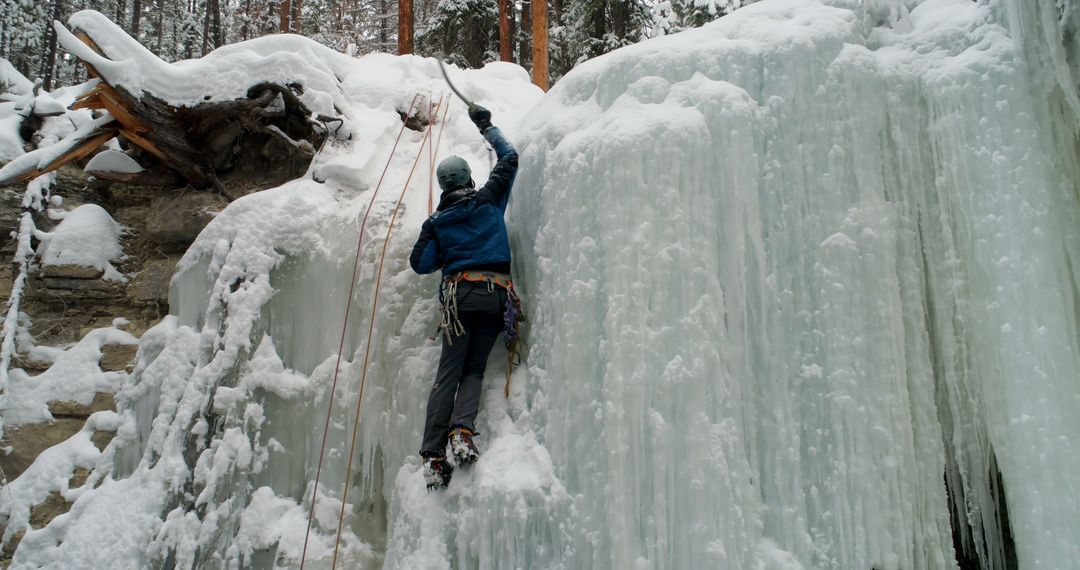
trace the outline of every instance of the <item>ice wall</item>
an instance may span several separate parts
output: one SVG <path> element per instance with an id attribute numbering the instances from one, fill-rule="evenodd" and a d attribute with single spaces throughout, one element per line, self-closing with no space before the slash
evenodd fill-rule
<path id="1" fill-rule="evenodd" d="M 517 275 L 529 313 L 527 365 L 516 370 L 508 400 L 502 397 L 505 352 L 494 351 L 479 425 L 482 459 L 440 494 L 425 493 L 415 454 L 439 348 L 426 340 L 435 325 L 435 279 L 412 276 L 404 260 L 427 207 L 430 165 L 446 154 L 464 155 L 483 180 L 490 158 L 456 102 L 437 156 L 428 150 L 429 131 L 405 131 L 399 152 L 391 152 L 401 110 L 430 108 L 443 86 L 432 60 L 371 56 L 355 62 L 311 47 L 316 64 L 305 97 L 344 111 L 345 122 L 304 179 L 236 201 L 211 224 L 184 258 L 172 291 L 172 316 L 142 338 L 138 366 L 118 397 L 121 428 L 68 515 L 25 535 L 12 567 L 297 568 L 313 495 L 317 501 L 305 568 L 331 568 L 340 513 L 344 512 L 337 566 L 353 568 L 680 568 L 940 570 L 964 556 L 987 568 L 1077 568 L 1080 499 L 1069 477 L 1079 471 L 1077 255 L 1075 59 L 1066 47 L 1074 16 L 1071 3 L 949 0 L 763 0 L 704 28 L 632 46 L 581 65 L 541 100 L 519 67 L 500 65 L 454 76 L 472 97 L 488 106 L 521 153 L 522 163 L 509 216 Z M 303 76 L 295 37 L 232 47 L 187 69 L 280 69 Z M 357 234 L 364 225 L 359 270 L 337 387 L 332 383 Z M 328 447 L 318 489 L 313 484 L 329 408 Z M 351 445 L 362 376 L 365 380 L 356 445 Z M 381 300 L 372 310 L 381 265 Z M 388 178 L 372 198 L 385 164 Z M 92 30 L 106 26 L 83 13 Z"/>
<path id="2" fill-rule="evenodd" d="M 812 568 L 947 568 L 955 565 L 943 472 L 957 496 L 959 524 L 974 526 L 963 549 L 994 569 L 1008 561 L 993 469 L 1000 466 L 1020 568 L 1071 568 L 1077 565 L 1080 500 L 1070 479 L 1077 469 L 1078 401 L 1075 272 L 1075 179 L 1057 163 L 1058 152 L 1033 74 L 995 10 L 972 2 L 942 0 L 899 11 L 890 29 L 871 30 L 854 3 L 761 2 L 696 32 L 641 44 L 584 64 L 557 85 L 524 126 L 522 187 L 540 189 L 519 195 L 512 213 L 525 246 L 538 255 L 518 258 L 534 304 L 530 364 L 545 421 L 544 442 L 582 519 L 607 524 L 574 540 L 575 566 L 752 567 L 761 561 L 763 539 L 772 541 Z M 1016 3 L 1006 13 L 1032 12 Z"/>

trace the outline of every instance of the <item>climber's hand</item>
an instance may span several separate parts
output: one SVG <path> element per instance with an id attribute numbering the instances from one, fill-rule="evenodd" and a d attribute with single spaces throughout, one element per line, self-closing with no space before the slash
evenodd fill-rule
<path id="1" fill-rule="evenodd" d="M 491 121 L 491 112 L 487 109 L 478 105 L 474 105 L 469 108 L 468 114 L 470 118 L 481 132 L 482 133 L 488 128 L 492 126 Z"/>

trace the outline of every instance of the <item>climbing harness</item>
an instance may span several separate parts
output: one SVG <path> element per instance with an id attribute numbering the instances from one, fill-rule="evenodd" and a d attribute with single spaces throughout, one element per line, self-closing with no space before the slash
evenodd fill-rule
<path id="1" fill-rule="evenodd" d="M 432 341 L 441 333 L 449 345 L 453 345 L 453 339 L 464 335 L 465 331 L 458 316 L 458 304 L 457 293 L 459 284 L 463 281 L 473 283 L 486 283 L 489 291 L 494 292 L 497 286 L 505 291 L 506 297 L 503 308 L 503 332 L 504 342 L 508 352 L 507 379 L 504 389 L 504 396 L 508 398 L 512 372 L 513 368 L 521 363 L 521 355 L 522 341 L 520 335 L 520 324 L 526 320 L 520 297 L 515 290 L 511 276 L 503 273 L 484 271 L 466 271 L 455 272 L 443 279 L 439 290 L 440 310 L 440 325 Z"/>
<path id="2" fill-rule="evenodd" d="M 366 224 L 379 191 L 398 147 L 406 125 L 404 120 L 383 170 L 377 183 L 364 215 L 358 237 L 354 262 L 343 322 L 338 351 L 330 390 L 327 411 L 314 484 L 312 491 L 311 504 L 300 565 L 300 569 L 303 570 L 312 527 L 322 468 L 324 462 L 330 419 L 332 412 L 348 323 L 348 319 L 358 274 L 360 254 Z M 419 98 L 419 92 L 413 96 L 406 118 L 411 115 Z"/>
<path id="3" fill-rule="evenodd" d="M 509 310 L 513 304 L 510 299 L 519 299 L 514 291 L 512 280 L 509 275 L 495 272 L 459 271 L 444 278 L 441 283 L 439 292 L 440 310 L 440 325 L 433 340 L 440 334 L 444 334 L 449 345 L 453 345 L 453 338 L 463 336 L 465 331 L 458 316 L 458 304 L 457 293 L 460 282 L 464 281 L 474 283 L 486 283 L 490 292 L 494 291 L 497 286 L 507 292 L 507 303 L 504 310 Z M 516 303 L 518 313 L 520 313 L 520 299 Z M 504 327 L 504 335 L 508 331 Z"/>

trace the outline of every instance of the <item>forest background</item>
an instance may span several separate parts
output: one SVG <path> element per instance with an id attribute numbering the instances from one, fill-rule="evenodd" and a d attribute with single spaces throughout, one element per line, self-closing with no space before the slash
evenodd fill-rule
<path id="1" fill-rule="evenodd" d="M 398 53 L 398 0 L 1 0 L 4 8 L 0 16 L 0 56 L 10 61 L 23 75 L 38 82 L 45 90 L 86 80 L 85 73 L 71 56 L 59 49 L 51 21 L 62 21 L 78 10 L 93 9 L 106 14 L 155 54 L 169 62 L 199 57 L 223 45 L 277 33 L 295 33 L 307 36 L 331 48 L 354 56 L 372 52 Z M 755 0 L 543 0 L 547 3 L 549 72 L 552 83 L 582 61 L 641 40 L 705 24 Z M 443 55 L 458 66 L 477 67 L 500 58 L 499 31 L 499 0 L 413 0 L 414 52 L 424 56 Z M 532 7 L 529 0 L 513 0 L 508 3 L 509 59 L 529 70 L 532 57 Z"/>

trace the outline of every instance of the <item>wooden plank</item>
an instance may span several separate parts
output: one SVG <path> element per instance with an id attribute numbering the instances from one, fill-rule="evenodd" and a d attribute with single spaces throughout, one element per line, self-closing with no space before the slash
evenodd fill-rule
<path id="1" fill-rule="evenodd" d="M 133 132 L 144 132 L 149 131 L 150 127 L 133 115 L 127 108 L 123 102 L 123 98 L 108 84 L 101 82 L 91 90 L 76 100 L 70 109 L 90 109 L 107 111 L 126 129 Z"/>
<path id="2" fill-rule="evenodd" d="M 159 149 L 155 144 L 143 137 L 138 133 L 125 129 L 121 129 L 120 134 L 129 141 L 139 147 L 153 155 L 167 165 L 171 163 L 168 155 Z"/>
<path id="3" fill-rule="evenodd" d="M 81 142 L 75 147 L 53 161 L 45 167 L 40 169 L 36 169 L 21 175 L 16 179 L 25 183 L 39 176 L 56 170 L 73 160 L 77 160 L 86 156 L 103 145 L 109 140 L 116 136 L 116 132 L 110 129 L 106 130 L 99 129 Z"/>
<path id="4" fill-rule="evenodd" d="M 103 89 L 98 98 L 106 110 L 123 126 L 125 130 L 133 132 L 146 132 L 150 130 L 148 126 L 129 112 L 118 99 L 120 99 L 118 95 L 107 86 Z"/>
<path id="5" fill-rule="evenodd" d="M 129 184 L 160 186 L 175 186 L 180 182 L 180 178 L 175 172 L 170 169 L 160 169 L 156 170 L 146 170 L 136 173 L 122 173 L 99 171 L 86 171 L 86 174 L 91 175 L 100 180 L 110 182 L 117 182 Z"/>
<path id="6" fill-rule="evenodd" d="M 87 109 L 101 109 L 102 105 L 98 97 L 98 92 L 93 90 L 76 99 L 76 100 L 70 107 L 71 110 Z"/>

